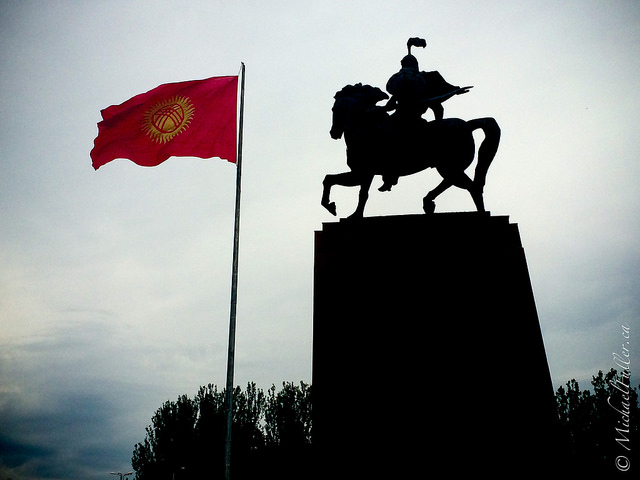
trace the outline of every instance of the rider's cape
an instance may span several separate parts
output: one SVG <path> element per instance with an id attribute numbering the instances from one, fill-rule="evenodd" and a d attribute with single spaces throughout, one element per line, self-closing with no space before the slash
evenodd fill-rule
<path id="1" fill-rule="evenodd" d="M 403 97 L 409 97 L 418 100 L 424 100 L 445 95 L 458 89 L 460 87 L 449 84 L 438 71 L 424 72 L 418 72 L 412 69 L 404 68 L 391 77 L 387 83 L 386 89 L 390 94 Z"/>
<path id="2" fill-rule="evenodd" d="M 431 98 L 448 94 L 460 88 L 461 87 L 449 84 L 438 71 L 433 71 L 429 72 L 419 72 L 424 79 L 426 84 L 426 98 Z"/>

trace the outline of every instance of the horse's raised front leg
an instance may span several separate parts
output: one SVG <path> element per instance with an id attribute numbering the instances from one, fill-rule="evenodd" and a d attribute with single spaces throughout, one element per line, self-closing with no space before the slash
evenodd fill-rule
<path id="1" fill-rule="evenodd" d="M 337 212 L 335 203 L 330 201 L 330 192 L 332 187 L 335 185 L 350 187 L 361 185 L 358 207 L 352 216 L 357 214 L 358 210 L 364 211 L 364 205 L 368 197 L 368 190 L 374 176 L 363 176 L 352 171 L 338 174 L 330 174 L 326 175 L 323 181 L 323 194 L 321 204 L 323 206 L 331 213 L 336 216 Z M 363 200 L 363 188 L 365 188 L 365 196 Z"/>
<path id="2" fill-rule="evenodd" d="M 340 175 L 326 175 L 323 181 L 323 193 L 321 203 L 334 217 L 337 213 L 335 203 L 330 201 L 330 195 L 331 187 L 336 184 L 336 178 Z M 345 174 L 340 174 L 341 175 Z"/>

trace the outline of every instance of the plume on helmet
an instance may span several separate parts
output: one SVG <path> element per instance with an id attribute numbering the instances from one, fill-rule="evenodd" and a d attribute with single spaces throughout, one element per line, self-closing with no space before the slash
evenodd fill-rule
<path id="1" fill-rule="evenodd" d="M 425 39 L 417 37 L 411 37 L 407 42 L 407 46 L 409 54 L 411 50 L 412 46 L 425 48 L 427 44 Z"/>

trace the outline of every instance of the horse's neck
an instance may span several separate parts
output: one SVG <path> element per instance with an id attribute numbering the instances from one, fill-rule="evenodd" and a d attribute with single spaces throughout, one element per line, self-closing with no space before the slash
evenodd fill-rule
<path id="1" fill-rule="evenodd" d="M 361 126 L 374 127 L 374 128 L 381 125 L 389 119 L 389 115 L 381 107 L 373 106 L 375 107 L 363 109 L 352 114 L 350 123 L 357 124 Z"/>
<path id="2" fill-rule="evenodd" d="M 373 108 L 353 114 L 345 128 L 345 141 L 349 142 L 368 141 L 382 134 L 385 134 L 389 128 L 389 114 L 380 108 Z"/>

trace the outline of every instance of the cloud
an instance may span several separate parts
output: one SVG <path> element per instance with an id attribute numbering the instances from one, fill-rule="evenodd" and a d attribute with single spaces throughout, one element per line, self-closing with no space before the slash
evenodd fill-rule
<path id="1" fill-rule="evenodd" d="M 132 394 L 129 385 L 109 372 L 114 368 L 124 369 L 122 362 L 112 361 L 113 332 L 108 325 L 97 323 L 73 324 L 63 328 L 54 329 L 46 335 L 28 339 L 21 343 L 0 346 L 0 442 L 2 454 L 0 458 L 0 474 L 6 477 L 23 479 L 38 478 L 83 478 L 95 476 L 100 469 L 106 471 L 127 464 L 136 438 L 135 431 L 144 432 L 140 421 L 130 426 L 131 416 L 145 418 L 145 414 L 136 410 L 133 401 L 122 402 L 121 397 Z M 122 410 L 123 404 L 128 404 L 132 411 Z"/>
<path id="2" fill-rule="evenodd" d="M 108 400 L 95 393 L 78 393 L 65 395 L 53 392 L 42 392 L 47 400 L 34 409 L 17 404 L 24 399 L 18 397 L 11 405 L 4 404 L 0 410 L 0 423 L 3 467 L 8 470 L 2 474 L 16 478 L 10 472 L 15 470 L 17 478 L 81 478 L 85 465 L 101 466 L 110 459 L 108 455 L 113 456 L 118 450 L 114 440 L 112 420 L 116 412 Z M 99 447 L 97 456 L 94 445 Z"/>

